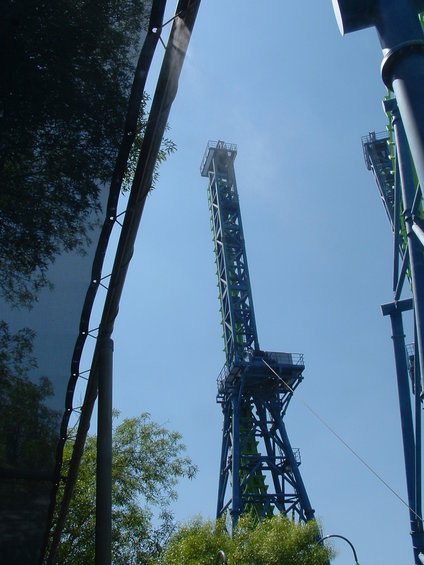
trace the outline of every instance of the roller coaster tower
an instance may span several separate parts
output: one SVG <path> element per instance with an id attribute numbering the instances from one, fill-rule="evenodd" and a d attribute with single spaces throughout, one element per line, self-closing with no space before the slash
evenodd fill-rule
<path id="1" fill-rule="evenodd" d="M 424 181 L 424 0 L 332 0 L 340 30 L 343 34 L 374 26 L 377 30 L 383 53 L 381 70 L 382 78 L 388 90 L 388 95 L 384 101 L 384 109 L 389 119 L 387 133 L 379 134 L 371 133 L 362 140 L 367 168 L 372 171 L 393 232 L 394 240 L 393 285 L 393 301 L 382 306 L 383 315 L 390 317 L 398 388 L 410 523 L 415 565 L 424 564 L 424 533 L 422 507 L 422 414 L 424 365 L 424 214 L 422 189 Z M 405 342 L 404 316 L 409 310 L 413 315 L 414 343 L 408 347 Z"/>
<path id="2" fill-rule="evenodd" d="M 254 512 L 258 519 L 272 515 L 275 511 L 293 516 L 302 522 L 312 519 L 314 515 L 299 469 L 300 461 L 299 451 L 291 447 L 283 419 L 293 392 L 301 382 L 304 367 L 302 354 L 262 351 L 259 346 L 234 167 L 237 150 L 235 145 L 219 141 L 209 142 L 201 166 L 201 174 L 209 179 L 208 193 L 216 260 L 226 362 L 218 378 L 218 391 L 217 400 L 221 405 L 224 417 L 220 463 L 217 512 L 218 517 L 227 512 L 231 515 L 232 527 L 236 524 L 241 512 Z"/>

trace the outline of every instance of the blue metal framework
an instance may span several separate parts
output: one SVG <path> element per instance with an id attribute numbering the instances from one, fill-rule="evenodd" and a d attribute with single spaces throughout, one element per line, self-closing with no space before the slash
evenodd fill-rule
<path id="1" fill-rule="evenodd" d="M 411 527 L 415 564 L 424 564 L 424 538 L 422 514 L 421 465 L 421 409 L 424 368 L 424 233 L 422 191 L 424 177 L 424 0 L 333 0 L 333 6 L 340 30 L 343 34 L 375 26 L 383 53 L 381 71 L 382 79 L 389 91 L 389 96 L 385 103 L 385 109 L 391 120 L 389 128 L 391 145 L 390 152 L 375 136 L 363 141 L 367 167 L 373 170 L 394 232 L 394 273 L 393 280 L 394 302 L 383 306 L 383 315 L 390 315 L 397 373 Z M 412 309 L 414 317 L 415 346 L 409 361 L 413 397 L 412 402 L 408 380 L 408 363 L 405 346 L 402 313 Z M 413 295 L 413 299 L 399 300 L 407 276 Z M 394 181 L 388 176 L 390 158 L 394 164 Z M 415 407 L 415 423 L 412 418 L 411 404 Z"/>
<path id="2" fill-rule="evenodd" d="M 293 392 L 302 380 L 303 356 L 299 354 L 260 351 L 258 340 L 234 166 L 237 149 L 235 145 L 217 141 L 208 144 L 201 166 L 201 175 L 209 178 L 208 193 L 215 250 L 226 359 L 224 367 L 219 376 L 217 401 L 221 404 L 224 418 L 218 492 L 217 517 L 229 510 L 233 527 L 242 512 L 253 512 L 259 519 L 273 514 L 274 510 L 297 517 L 301 521 L 312 519 L 314 514 L 299 471 L 300 459 L 299 452 L 291 447 L 283 419 Z"/>
<path id="3" fill-rule="evenodd" d="M 385 108 L 391 121 L 389 133 L 379 134 L 372 133 L 362 139 L 365 159 L 368 169 L 372 171 L 391 225 L 394 237 L 393 302 L 382 306 L 383 315 L 390 315 L 396 368 L 403 443 L 410 519 L 415 563 L 421 564 L 419 555 L 424 553 L 424 532 L 422 516 L 421 439 L 422 383 L 421 376 L 423 372 L 422 337 L 418 329 L 422 323 L 421 311 L 424 305 L 424 238 L 420 237 L 422 230 L 423 206 L 421 189 L 417 181 L 404 129 L 395 98 L 385 100 Z M 415 334 L 414 345 L 407 348 L 405 342 L 403 312 L 413 310 Z M 407 279 L 414 298 L 400 299 Z"/>

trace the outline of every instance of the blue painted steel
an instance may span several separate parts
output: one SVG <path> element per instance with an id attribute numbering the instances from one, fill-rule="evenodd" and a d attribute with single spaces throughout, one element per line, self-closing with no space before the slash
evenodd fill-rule
<path id="1" fill-rule="evenodd" d="M 208 145 L 205 159 L 202 164 L 201 174 L 209 177 L 209 201 L 214 239 L 224 335 L 225 348 L 228 368 L 231 373 L 233 365 L 239 364 L 243 357 L 245 351 L 252 349 L 259 349 L 250 282 L 239 202 L 233 163 L 237 152 L 235 145 L 218 142 L 215 147 Z"/>
<path id="2" fill-rule="evenodd" d="M 420 475 L 416 476 L 415 462 L 416 450 L 414 428 L 412 415 L 405 340 L 402 318 L 402 311 L 412 309 L 412 300 L 406 300 L 396 303 L 387 304 L 382 307 L 383 315 L 390 315 L 397 377 L 399 404 L 400 410 L 404 455 L 411 530 L 415 559 L 418 564 L 418 555 L 424 548 L 423 525 L 417 505 L 416 488 L 420 488 L 421 483 Z"/>
<path id="3" fill-rule="evenodd" d="M 424 33 L 417 13 L 424 11 L 424 0 L 333 0 L 333 6 L 341 32 L 346 33 L 369 27 L 375 26 L 379 37 L 384 57 L 382 64 L 382 78 L 387 87 L 395 93 L 420 185 L 424 187 L 424 106 L 422 102 L 424 98 Z"/>
<path id="4" fill-rule="evenodd" d="M 259 347 L 238 195 L 234 167 L 234 161 L 237 151 L 236 146 L 219 141 L 208 144 L 201 166 L 201 175 L 209 178 L 208 192 L 215 249 L 226 358 L 226 363 L 218 378 L 218 401 L 222 407 L 224 419 L 220 464 L 217 510 L 217 517 L 229 511 L 233 527 L 242 512 L 251 511 L 260 519 L 276 511 L 292 515 L 302 521 L 312 519 L 314 515 L 299 469 L 300 459 L 298 452 L 291 447 L 283 421 L 292 394 L 302 380 L 303 358 L 301 354 L 261 351 Z"/>
<path id="5" fill-rule="evenodd" d="M 396 102 L 396 98 L 386 102 L 386 111 L 391 112 L 396 141 L 396 154 L 399 166 L 400 185 L 402 193 L 403 213 L 407 238 L 409 255 L 412 285 L 414 294 L 414 309 L 416 321 L 417 344 L 419 356 L 418 360 L 422 377 L 424 376 L 424 248 L 413 230 L 414 218 L 414 206 L 417 210 L 422 200 L 415 186 L 413 168 L 405 132 Z"/>
<path id="6" fill-rule="evenodd" d="M 382 78 L 387 88 L 395 94 L 396 100 L 386 101 L 386 110 L 391 113 L 396 140 L 396 177 L 394 185 L 394 215 L 391 222 L 395 237 L 394 282 L 396 312 L 390 312 L 394 334 L 394 343 L 401 410 L 402 427 L 404 434 L 404 450 L 410 506 L 413 512 L 411 517 L 415 564 L 421 563 L 419 554 L 423 552 L 424 543 L 421 513 L 421 398 L 424 356 L 424 258 L 423 245 L 419 238 L 421 226 L 422 202 L 421 190 L 424 186 L 424 37 L 423 17 L 417 15 L 424 10 L 424 0 L 333 0 L 333 5 L 341 33 L 354 31 L 375 25 L 383 52 Z M 410 404 L 409 392 L 405 390 L 404 364 L 398 360 L 405 356 L 404 347 L 395 333 L 400 331 L 402 316 L 399 306 L 404 277 L 408 267 L 413 292 L 415 323 L 415 353 L 413 378 L 415 397 L 415 448 L 413 456 L 408 442 L 413 440 L 408 412 L 405 408 L 406 393 Z M 398 245 L 402 235 L 404 240 L 402 244 L 403 264 L 399 274 Z M 387 209 L 391 207 L 386 194 L 382 195 Z M 418 187 L 414 181 L 414 171 L 418 180 Z M 415 481 L 413 492 L 410 482 Z M 411 494 L 415 500 L 411 504 Z"/>
<path id="7" fill-rule="evenodd" d="M 367 165 L 374 173 L 379 191 L 386 209 L 394 214 L 388 213 L 394 235 L 394 303 L 383 307 L 383 313 L 391 317 L 402 429 L 406 475 L 411 526 L 415 563 L 420 563 L 418 555 L 424 551 L 424 539 L 422 517 L 421 440 L 422 381 L 424 354 L 423 348 L 424 306 L 424 248 L 413 229 L 414 223 L 419 219 L 423 209 L 421 190 L 415 184 L 413 164 L 401 118 L 395 99 L 385 100 L 385 110 L 391 118 L 391 125 L 395 136 L 393 141 L 389 142 L 389 135 L 379 136 L 373 134 L 362 140 Z M 402 316 L 402 312 L 413 307 L 415 318 L 415 351 L 410 364 L 415 422 L 414 427 L 411 410 L 411 395 L 408 382 Z M 399 301 L 407 272 L 413 294 L 413 300 Z M 389 167 L 393 167 L 393 159 L 395 175 L 388 174 Z M 402 258 L 403 263 L 399 273 L 398 256 Z M 389 147 L 389 143 L 393 144 L 393 152 Z"/>
<path id="8" fill-rule="evenodd" d="M 409 506 L 412 537 L 415 563 L 420 563 L 418 554 L 424 550 L 423 526 L 421 516 L 422 509 L 421 448 L 421 369 L 423 357 L 419 345 L 422 341 L 418 328 L 419 313 L 423 306 L 424 294 L 424 272 L 423 268 L 424 250 L 412 230 L 413 215 L 411 210 L 422 208 L 420 191 L 415 188 L 412 165 L 395 99 L 386 102 L 386 109 L 392 117 L 396 141 L 392 156 L 389 146 L 389 136 L 376 136 L 372 134 L 363 140 L 363 146 L 368 168 L 373 171 L 386 211 L 391 209 L 394 215 L 388 214 L 394 235 L 394 303 L 383 306 L 383 315 L 390 315 L 392 327 L 393 341 L 397 378 Z M 413 308 L 416 320 L 415 352 L 412 371 L 414 400 L 415 422 L 414 428 L 411 410 L 411 396 L 407 375 L 406 354 L 403 331 L 402 312 Z M 407 271 L 415 300 L 399 300 Z M 388 174 L 389 167 L 393 167 L 393 159 L 395 159 L 395 176 Z M 399 273 L 397 256 L 403 259 L 402 268 Z"/>

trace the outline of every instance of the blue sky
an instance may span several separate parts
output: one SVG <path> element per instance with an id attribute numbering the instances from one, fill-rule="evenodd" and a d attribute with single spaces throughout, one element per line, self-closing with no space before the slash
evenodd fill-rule
<path id="1" fill-rule="evenodd" d="M 341 38 L 330 1 L 266 2 L 212 0 L 201 5 L 170 119 L 170 135 L 179 149 L 162 168 L 156 190 L 148 198 L 116 325 L 114 404 L 127 417 L 148 410 L 156 420 L 182 432 L 190 455 L 200 468 L 197 480 L 182 483 L 175 511 L 181 521 L 194 516 L 215 517 L 222 419 L 219 405 L 215 404 L 216 378 L 224 362 L 216 277 L 207 201 L 207 179 L 200 177 L 199 167 L 208 140 L 223 140 L 239 146 L 235 163 L 260 345 L 267 351 L 303 352 L 305 356 L 304 380 L 287 411 L 286 422 L 291 444 L 301 449 L 303 480 L 324 532 L 346 535 L 355 545 L 361 564 L 401 565 L 412 562 L 408 510 L 309 412 L 304 403 L 309 404 L 377 471 L 404 500 L 406 495 L 398 404 L 389 320 L 382 317 L 380 304 L 391 301 L 392 241 L 390 229 L 371 174 L 365 168 L 360 139 L 370 131 L 384 131 L 386 121 L 381 102 L 385 92 L 380 76 L 381 51 L 375 30 L 367 30 Z M 338 541 L 336 565 L 350 565 L 354 560 L 348 547 Z M 154 88 L 157 66 L 151 72 L 150 93 Z"/>

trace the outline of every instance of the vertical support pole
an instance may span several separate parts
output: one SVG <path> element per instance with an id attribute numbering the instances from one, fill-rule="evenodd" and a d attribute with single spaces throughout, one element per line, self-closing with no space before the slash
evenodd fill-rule
<path id="1" fill-rule="evenodd" d="M 227 399 L 227 394 L 224 400 L 223 399 L 222 407 L 224 418 L 221 453 L 220 464 L 220 469 L 218 490 L 217 509 L 216 517 L 219 518 L 222 514 L 224 503 L 225 492 L 228 480 L 229 469 L 227 468 L 228 464 L 228 455 L 231 448 L 231 443 L 230 438 L 231 434 L 230 425 L 231 417 L 230 419 L 231 409 L 231 399 Z"/>
<path id="2" fill-rule="evenodd" d="M 421 189 L 424 187 L 424 91 L 424 34 L 417 13 L 424 11 L 424 0 L 333 0 L 333 5 L 340 30 L 343 34 L 374 26 L 377 30 L 384 56 L 381 70 L 383 81 L 389 90 L 395 93 L 407 140 Z M 383 307 L 383 314 L 391 316 L 399 392 L 399 397 L 402 419 L 402 429 L 407 479 L 409 505 L 416 512 L 410 512 L 415 563 L 424 563 L 420 558 L 424 545 L 421 514 L 416 510 L 421 506 L 421 502 L 417 506 L 418 491 L 421 487 L 416 476 L 418 463 L 415 459 L 420 453 L 421 447 L 415 449 L 414 443 L 420 442 L 421 432 L 417 427 L 414 438 L 403 334 L 401 301 Z M 416 337 L 421 367 L 424 355 L 423 348 L 424 320 L 416 320 Z M 421 423 L 419 411 L 421 410 L 418 388 L 415 392 L 416 426 Z M 423 301 L 423 294 L 417 290 L 415 280 L 414 289 L 414 301 Z M 410 254 L 411 270 L 414 259 Z M 415 304 L 415 312 L 420 311 Z M 419 276 L 422 285 L 422 272 Z M 399 168 L 402 175 L 402 163 Z M 413 236 L 408 234 L 410 241 Z"/>
<path id="3" fill-rule="evenodd" d="M 265 446 L 267 456 L 271 462 L 270 466 L 274 488 L 277 497 L 276 506 L 282 512 L 284 509 L 284 500 L 282 486 L 284 482 L 281 475 L 280 468 L 276 462 L 276 458 L 275 447 L 272 446 L 270 439 L 270 434 L 268 430 L 267 419 L 265 404 L 256 394 L 254 397 L 254 401 L 259 420 L 258 424 L 260 428 Z"/>
<path id="4" fill-rule="evenodd" d="M 232 524 L 234 528 L 238 521 L 242 510 L 241 505 L 240 478 L 240 397 L 240 385 L 238 386 L 234 386 L 232 392 L 232 508 L 231 512 L 232 516 Z"/>
<path id="5" fill-rule="evenodd" d="M 313 520 L 315 516 L 315 512 L 311 505 L 301 474 L 290 443 L 283 419 L 280 413 L 279 405 L 270 407 L 270 410 L 279 430 L 284 447 L 284 452 L 290 465 L 296 484 L 296 489 L 298 493 L 300 501 L 300 505 L 304 513 L 306 521 Z"/>
<path id="6" fill-rule="evenodd" d="M 394 211 L 393 234 L 394 234 L 393 241 L 393 292 L 394 294 L 398 291 L 399 277 L 400 242 L 400 232 L 401 196 L 401 184 L 398 159 L 396 162 L 394 184 Z"/>
<path id="7" fill-rule="evenodd" d="M 417 344 L 415 341 L 414 368 L 415 402 L 415 462 L 416 484 L 416 503 L 415 508 L 418 515 L 422 517 L 422 481 L 421 477 L 422 469 L 421 457 L 422 433 L 421 429 L 422 419 L 421 409 L 422 411 L 421 398 L 422 391 L 420 367 L 418 360 L 418 351 Z M 421 533 L 423 530 L 423 526 L 422 521 L 420 521 L 421 527 Z"/>
<path id="8" fill-rule="evenodd" d="M 397 155 L 399 164 L 400 184 L 402 192 L 403 208 L 403 214 L 407 233 L 412 282 L 414 297 L 414 302 L 416 337 L 416 341 L 418 348 L 418 357 L 421 375 L 424 378 L 424 255 L 422 247 L 412 228 L 413 224 L 412 213 L 416 192 L 412 167 L 408 143 L 399 110 L 395 98 L 385 102 L 385 109 L 392 112 L 392 120 L 396 139 Z"/>
<path id="9" fill-rule="evenodd" d="M 99 338 L 99 340 L 98 409 L 97 456 L 96 522 L 95 539 L 95 565 L 111 565 L 112 529 L 112 391 L 113 369 L 113 340 L 107 337 Z"/>
<path id="10" fill-rule="evenodd" d="M 410 148 L 414 161 L 420 184 L 424 187 L 424 106 L 422 102 L 424 98 L 424 35 L 418 17 L 418 12 L 424 10 L 424 0 L 333 0 L 333 7 L 340 30 L 343 34 L 374 26 L 376 27 L 384 57 L 382 64 L 382 79 L 388 89 L 394 91 L 398 102 Z"/>
<path id="11" fill-rule="evenodd" d="M 395 93 L 418 176 L 421 186 L 424 186 L 424 110 L 422 102 L 424 98 L 424 35 L 418 17 L 418 10 L 424 10 L 423 0 L 377 0 L 376 17 L 376 26 L 384 56 L 382 64 L 382 77 L 387 87 Z"/>
<path id="12" fill-rule="evenodd" d="M 402 318 L 402 311 L 412 308 L 412 300 L 407 300 L 396 303 L 387 304 L 382 307 L 383 315 L 390 315 L 397 379 L 399 403 L 403 444 L 409 510 L 414 554 L 416 563 L 420 563 L 418 560 L 418 554 L 424 550 L 421 518 L 417 516 L 416 503 L 416 479 L 420 482 L 420 478 L 416 478 L 415 473 L 416 464 L 415 457 L 416 453 L 415 448 L 414 430 L 411 406 L 407 364 L 406 357 L 405 339 Z"/>

